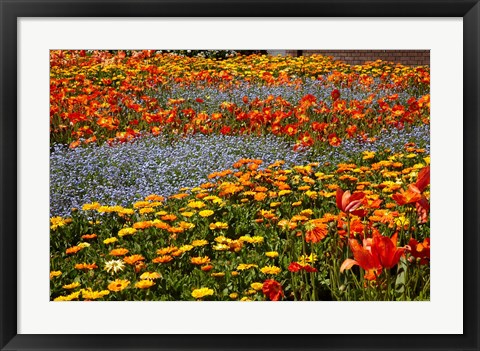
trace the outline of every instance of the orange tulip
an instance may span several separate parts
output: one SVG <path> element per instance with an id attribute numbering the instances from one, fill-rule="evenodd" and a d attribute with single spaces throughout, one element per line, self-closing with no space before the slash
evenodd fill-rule
<path id="1" fill-rule="evenodd" d="M 346 269 L 350 269 L 353 265 L 358 265 L 366 271 L 364 278 L 368 280 L 375 280 L 378 275 L 382 273 L 382 267 L 378 259 L 378 257 L 372 254 L 371 243 L 372 245 L 372 239 L 363 239 L 363 247 L 356 239 L 349 239 L 349 245 L 354 255 L 354 259 L 346 259 L 342 264 L 340 268 L 341 274 Z"/>
<path id="2" fill-rule="evenodd" d="M 402 190 L 398 193 L 393 194 L 392 197 L 397 203 L 399 205 L 411 204 L 415 204 L 419 213 L 419 215 L 423 208 L 424 211 L 429 211 L 429 204 L 427 199 L 422 193 L 425 189 L 430 183 L 430 166 L 425 166 L 419 173 L 417 177 L 417 183 L 409 185 L 407 190 Z"/>
<path id="3" fill-rule="evenodd" d="M 392 197 L 397 203 L 397 204 L 401 206 L 407 204 L 415 203 L 420 201 L 422 199 L 422 195 L 409 187 L 410 188 L 405 191 L 404 189 L 400 190 L 400 192 L 393 194 Z"/>
<path id="4" fill-rule="evenodd" d="M 346 213 L 352 213 L 356 215 L 361 215 L 355 211 L 362 203 L 363 198 L 365 197 L 365 193 L 361 192 L 357 192 L 352 194 L 348 190 L 344 192 L 341 188 L 337 188 L 336 195 L 336 199 L 337 207 L 342 211 Z"/>
<path id="5" fill-rule="evenodd" d="M 397 265 L 406 248 L 406 247 L 397 248 L 397 232 L 391 238 L 379 235 L 375 235 L 372 239 L 363 239 L 363 247 L 356 239 L 349 239 L 349 245 L 354 255 L 354 259 L 346 259 L 342 264 L 339 271 L 342 272 L 346 269 L 350 269 L 353 265 L 358 265 L 366 271 L 365 279 L 370 280 L 375 280 L 377 276 L 381 273 L 383 269 L 389 269 Z"/>
<path id="6" fill-rule="evenodd" d="M 416 188 L 420 191 L 418 192 L 423 192 L 426 187 L 430 184 L 430 166 L 425 166 L 419 173 L 417 177 L 417 181 L 415 184 Z"/>
<path id="7" fill-rule="evenodd" d="M 397 265 L 399 261 L 405 250 L 405 248 L 397 248 L 397 232 L 390 238 L 383 236 L 373 236 L 372 254 L 377 256 L 379 261 L 383 268 L 390 269 Z"/>

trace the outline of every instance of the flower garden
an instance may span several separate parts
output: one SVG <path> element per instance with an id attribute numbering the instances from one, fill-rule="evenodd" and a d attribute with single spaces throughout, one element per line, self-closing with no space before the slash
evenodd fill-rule
<path id="1" fill-rule="evenodd" d="M 430 76 L 428 67 L 412 67 L 379 61 L 353 66 L 322 56 L 288 57 L 216 51 L 195 53 L 151 51 L 57 51 L 50 52 L 50 300 L 57 301 L 308 301 L 421 301 L 430 300 Z"/>

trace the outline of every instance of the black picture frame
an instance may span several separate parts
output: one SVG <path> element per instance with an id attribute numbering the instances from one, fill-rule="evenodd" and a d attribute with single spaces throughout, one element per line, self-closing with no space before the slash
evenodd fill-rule
<path id="1" fill-rule="evenodd" d="M 0 0 L 1 26 L 1 85 L 0 104 L 1 108 L 0 129 L 1 166 L 0 171 L 0 256 L 0 346 L 2 350 L 205 350 L 445 350 L 479 350 L 479 245 L 479 197 L 478 193 L 479 175 L 479 134 L 480 36 L 480 9 L 479 0 L 325 0 L 137 0 L 94 1 L 82 0 Z M 463 17 L 463 104 L 464 108 L 463 125 L 464 202 L 463 295 L 464 307 L 463 334 L 457 335 L 230 335 L 29 335 L 17 333 L 17 131 L 17 18 L 22 17 L 158 17 L 388 17 Z"/>

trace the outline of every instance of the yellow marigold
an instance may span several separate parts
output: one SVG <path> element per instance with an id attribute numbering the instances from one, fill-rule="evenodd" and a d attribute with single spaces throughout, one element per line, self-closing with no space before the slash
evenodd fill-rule
<path id="1" fill-rule="evenodd" d="M 264 237 L 260 236 L 253 236 L 251 239 L 250 243 L 251 243 L 255 244 L 264 242 Z"/>
<path id="2" fill-rule="evenodd" d="M 309 263 L 313 263 L 317 261 L 318 259 L 317 255 L 312 253 L 313 254 L 307 255 L 309 256 L 304 255 L 300 256 L 298 260 L 298 264 L 299 263 L 303 266 Z"/>
<path id="3" fill-rule="evenodd" d="M 271 252 L 267 252 L 264 254 L 268 257 L 273 258 L 278 257 L 279 253 L 278 255 L 278 252 L 274 251 L 269 251 Z"/>
<path id="4" fill-rule="evenodd" d="M 302 203 L 302 201 L 296 201 L 298 202 L 294 202 L 290 205 L 293 207 L 297 207 L 301 205 Z"/>
<path id="5" fill-rule="evenodd" d="M 227 229 L 228 227 L 228 223 L 220 222 L 216 222 L 214 223 L 210 223 L 209 228 L 213 230 L 218 229 Z"/>
<path id="6" fill-rule="evenodd" d="M 259 266 L 255 264 L 239 264 L 236 269 L 239 270 L 245 270 L 253 268 L 257 268 Z"/>
<path id="7" fill-rule="evenodd" d="M 78 299 L 80 295 L 80 290 L 69 295 L 64 296 L 60 296 L 54 299 L 53 301 L 70 301 L 76 299 Z"/>
<path id="8" fill-rule="evenodd" d="M 253 244 L 260 243 L 264 241 L 264 238 L 260 236 L 256 236 L 252 237 L 248 235 L 244 236 L 241 236 L 238 240 L 243 242 L 247 242 Z"/>
<path id="9" fill-rule="evenodd" d="M 108 238 L 103 241 L 104 244 L 110 244 L 115 242 L 119 240 L 115 237 L 110 237 L 112 238 Z"/>
<path id="10" fill-rule="evenodd" d="M 135 282 L 135 287 L 142 289 L 150 288 L 151 287 L 155 284 L 153 280 L 141 280 L 136 283 Z"/>
<path id="11" fill-rule="evenodd" d="M 271 208 L 275 208 L 280 206 L 282 203 L 280 202 L 272 202 L 270 205 Z"/>
<path id="12" fill-rule="evenodd" d="M 97 212 L 102 213 L 108 213 L 115 212 L 110 208 L 112 207 L 108 206 L 102 205 L 104 206 L 100 206 L 97 210 Z"/>
<path id="13" fill-rule="evenodd" d="M 311 216 L 313 214 L 313 210 L 309 209 L 304 209 L 306 210 L 303 210 L 299 213 L 302 215 L 307 216 Z"/>
<path id="14" fill-rule="evenodd" d="M 153 224 L 153 222 L 151 221 L 140 221 L 142 222 L 138 222 L 134 223 L 132 227 L 135 229 L 145 229 L 150 228 Z"/>
<path id="15" fill-rule="evenodd" d="M 160 273 L 156 272 L 144 272 L 140 277 L 140 279 L 145 280 L 147 279 L 152 280 L 160 278 L 162 278 L 162 275 Z"/>
<path id="16" fill-rule="evenodd" d="M 364 153 L 363 160 L 373 159 L 375 156 L 375 152 L 373 151 L 365 151 L 364 150 L 363 155 Z"/>
<path id="17" fill-rule="evenodd" d="M 192 215 L 196 214 L 193 212 L 186 211 L 184 212 L 179 213 L 183 216 L 188 217 L 194 216 Z"/>
<path id="18" fill-rule="evenodd" d="M 177 224 L 182 228 L 186 230 L 189 229 L 193 229 L 195 226 L 195 224 L 189 222 L 181 221 L 181 222 Z"/>
<path id="19" fill-rule="evenodd" d="M 56 216 L 58 217 L 53 217 L 50 219 L 51 225 L 50 229 L 55 230 L 59 227 L 63 226 L 67 224 L 67 221 L 61 217 L 60 217 Z"/>
<path id="20" fill-rule="evenodd" d="M 130 281 L 126 280 L 124 280 L 116 279 L 107 286 L 107 288 L 111 291 L 117 292 L 120 291 L 124 290 L 130 283 Z"/>
<path id="21" fill-rule="evenodd" d="M 201 265 L 206 264 L 210 262 L 210 258 L 207 256 L 203 257 L 192 257 L 190 261 L 192 262 L 190 263 L 197 265 Z"/>
<path id="22" fill-rule="evenodd" d="M 90 288 L 86 289 L 81 289 L 81 291 L 83 299 L 88 300 L 95 300 L 103 297 L 109 294 L 111 292 L 107 290 L 98 291 L 94 291 Z"/>
<path id="23" fill-rule="evenodd" d="M 133 204 L 134 209 L 135 208 L 141 208 L 148 207 L 150 206 L 150 202 L 148 201 L 139 201 Z"/>
<path id="24" fill-rule="evenodd" d="M 218 196 L 212 195 L 208 195 L 210 196 L 206 196 L 203 200 L 210 200 L 212 201 L 217 200 L 221 200 Z"/>
<path id="25" fill-rule="evenodd" d="M 126 215 L 132 215 L 134 212 L 134 210 L 129 208 L 127 209 L 123 209 L 118 212 L 119 214 Z"/>
<path id="26" fill-rule="evenodd" d="M 257 282 L 255 282 L 250 285 L 253 289 L 257 291 L 262 290 L 263 286 L 263 283 Z"/>
<path id="27" fill-rule="evenodd" d="M 159 220 L 156 220 L 152 222 L 156 228 L 164 230 L 168 230 L 171 226 L 167 223 Z"/>
<path id="28" fill-rule="evenodd" d="M 199 288 L 201 289 L 197 289 L 193 290 L 191 296 L 197 299 L 198 299 L 202 298 L 206 296 L 209 296 L 214 294 L 214 290 L 209 288 Z"/>
<path id="29" fill-rule="evenodd" d="M 179 249 L 175 246 L 170 246 L 168 247 L 162 248 L 157 250 L 156 253 L 159 255 L 164 255 L 169 254 Z"/>
<path id="30" fill-rule="evenodd" d="M 212 215 L 213 215 L 214 211 L 210 210 L 202 210 L 204 211 L 200 211 L 199 214 L 202 217 L 208 217 Z"/>
<path id="31" fill-rule="evenodd" d="M 266 266 L 262 268 L 261 267 L 260 271 L 265 274 L 277 274 L 281 272 L 281 269 L 279 267 L 273 266 Z"/>
<path id="32" fill-rule="evenodd" d="M 239 293 L 233 293 L 229 294 L 229 297 L 232 299 L 237 299 L 239 295 L 237 294 Z"/>
<path id="33" fill-rule="evenodd" d="M 201 239 L 203 240 L 196 240 L 192 241 L 191 245 L 195 247 L 203 246 L 208 245 L 208 242 L 209 241 Z"/>
<path id="34" fill-rule="evenodd" d="M 183 252 L 186 252 L 192 250 L 194 246 L 192 245 L 184 245 L 180 247 L 179 250 Z"/>
<path id="35" fill-rule="evenodd" d="M 187 206 L 191 208 L 198 209 L 202 208 L 206 206 L 204 202 L 200 201 L 192 201 L 188 203 Z"/>
<path id="36" fill-rule="evenodd" d="M 303 215 L 295 215 L 291 218 L 290 222 L 307 221 L 309 218 L 307 216 Z"/>
<path id="37" fill-rule="evenodd" d="M 96 202 L 92 202 L 94 203 L 85 204 L 82 206 L 82 210 L 84 211 L 91 210 L 95 210 L 99 208 L 101 206 L 100 203 Z"/>
<path id="38" fill-rule="evenodd" d="M 213 246 L 213 249 L 216 251 L 228 251 L 230 248 L 230 246 L 226 244 L 217 244 Z"/>
<path id="39" fill-rule="evenodd" d="M 281 196 L 287 195 L 293 192 L 290 190 L 282 190 L 278 192 L 278 195 Z"/>
<path id="40" fill-rule="evenodd" d="M 126 228 L 121 229 L 118 233 L 119 236 L 122 237 L 127 235 L 131 235 L 135 234 L 137 230 L 134 228 L 133 228 L 128 227 Z"/>
<path id="41" fill-rule="evenodd" d="M 57 277 L 63 274 L 62 273 L 61 271 L 51 271 L 50 274 L 50 279 L 55 278 L 53 277 Z"/>
<path id="42" fill-rule="evenodd" d="M 63 285 L 62 288 L 64 289 L 71 290 L 69 289 L 74 289 L 81 285 L 81 284 L 77 282 L 73 282 L 73 283 L 67 285 Z"/>
<path id="43" fill-rule="evenodd" d="M 216 273 L 211 273 L 211 276 L 214 277 L 224 277 L 225 275 L 225 273 L 223 272 L 214 272 Z"/>
<path id="44" fill-rule="evenodd" d="M 219 236 L 214 239 L 215 241 L 219 243 L 226 244 L 230 243 L 233 240 L 231 239 L 230 239 L 222 235 L 223 236 Z"/>

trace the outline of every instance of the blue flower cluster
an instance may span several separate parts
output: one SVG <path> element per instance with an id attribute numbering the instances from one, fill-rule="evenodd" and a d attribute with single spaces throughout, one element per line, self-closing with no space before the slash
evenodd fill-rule
<path id="1" fill-rule="evenodd" d="M 308 158 L 309 152 L 297 153 L 293 152 L 293 145 L 275 136 L 256 137 L 215 135 L 209 136 L 199 134 L 173 142 L 161 137 L 145 137 L 137 139 L 133 142 L 114 146 L 103 145 L 83 148 L 69 149 L 65 146 L 56 145 L 50 155 L 50 215 L 68 216 L 71 209 L 95 201 L 109 205 L 120 204 L 125 206 L 150 194 L 167 196 L 177 193 L 181 187 L 194 187 L 206 182 L 210 173 L 227 169 L 241 158 L 262 159 L 266 165 L 273 163 L 278 160 L 285 160 L 287 165 L 304 164 Z"/>
<path id="2" fill-rule="evenodd" d="M 72 207 L 80 208 L 83 204 L 97 201 L 103 204 L 127 206 L 133 202 L 151 194 L 167 196 L 177 193 L 182 187 L 194 187 L 206 182 L 210 173 L 231 168 L 233 164 L 242 158 L 262 159 L 264 167 L 278 160 L 285 160 L 285 167 L 315 162 L 336 164 L 350 161 L 354 156 L 366 151 L 380 151 L 387 148 L 395 152 L 404 151 L 404 144 L 414 141 L 418 147 L 426 148 L 426 154 L 430 153 L 430 134 L 428 125 L 400 131 L 395 129 L 382 134 L 373 142 L 363 142 L 354 139 L 346 140 L 338 147 L 326 146 L 320 153 L 309 150 L 298 152 L 293 152 L 293 144 L 273 135 L 258 137 L 211 135 L 195 135 L 173 142 L 165 138 L 149 136 L 137 139 L 133 142 L 111 146 L 106 145 L 72 149 L 56 144 L 50 156 L 50 216 L 68 216 Z"/>

